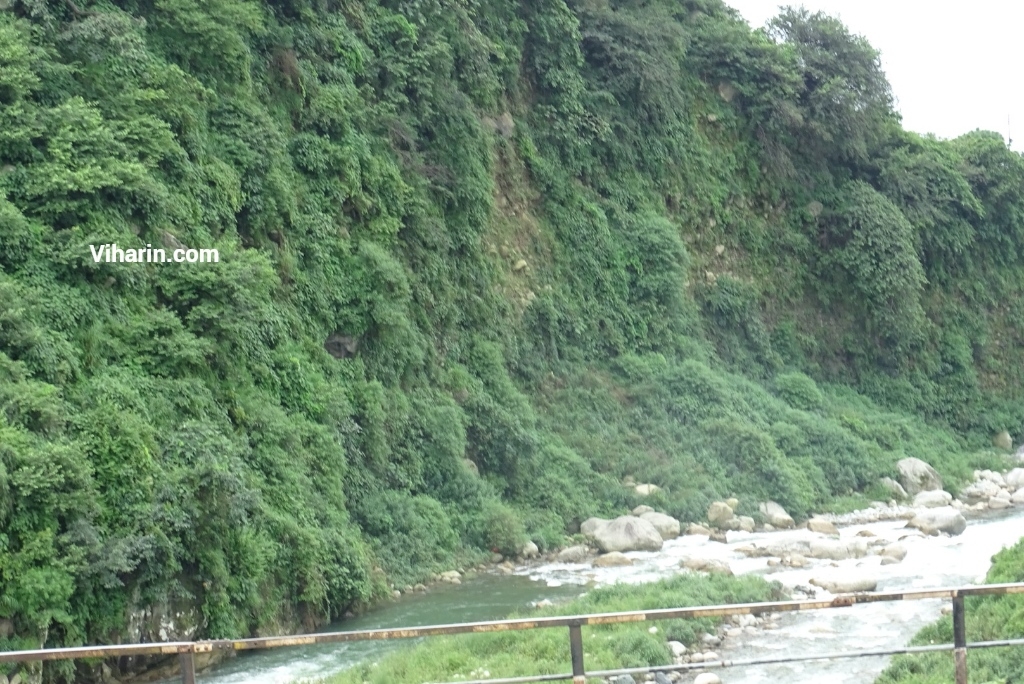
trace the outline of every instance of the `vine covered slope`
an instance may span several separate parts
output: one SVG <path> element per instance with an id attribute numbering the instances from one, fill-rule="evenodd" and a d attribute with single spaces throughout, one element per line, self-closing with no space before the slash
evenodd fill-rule
<path id="1" fill-rule="evenodd" d="M 156 639 L 173 623 L 173 636 L 222 637 L 310 628 L 389 592 L 494 551 L 514 555 L 530 538 L 543 549 L 558 545 L 589 516 L 621 513 L 645 500 L 684 520 L 700 520 L 711 500 L 736 494 L 746 515 L 771 498 L 797 516 L 863 501 L 904 455 L 925 458 L 953 485 L 1000 455 L 988 446 L 994 433 L 1024 434 L 1024 160 L 996 134 L 978 131 L 945 142 L 902 130 L 876 50 L 833 18 L 791 9 L 756 31 L 718 0 L 0 0 L 0 648 Z M 218 249 L 218 264 L 95 262 L 92 249 L 115 242 L 119 248 Z M 73 680 L 72 665 L 55 664 L 46 677 Z M 644 500 L 624 480 L 661 487 Z"/>

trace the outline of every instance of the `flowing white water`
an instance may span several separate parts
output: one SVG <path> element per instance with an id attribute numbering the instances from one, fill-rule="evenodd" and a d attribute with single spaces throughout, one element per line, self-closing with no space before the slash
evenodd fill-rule
<path id="1" fill-rule="evenodd" d="M 740 546 L 776 544 L 822 537 L 805 530 L 758 533 L 729 532 L 729 544 L 710 542 L 704 536 L 686 536 L 665 543 L 661 552 L 628 552 L 635 565 L 622 568 L 593 568 L 588 564 L 550 564 L 520 568 L 517 577 L 482 576 L 459 587 L 441 585 L 428 592 L 385 605 L 364 616 L 331 627 L 344 630 L 445 623 L 500 618 L 539 599 L 565 600 L 579 594 L 582 585 L 650 582 L 682 572 L 678 563 L 690 557 L 725 560 L 736 574 L 759 573 L 790 588 L 807 585 L 810 580 L 852 570 L 878 578 L 878 591 L 961 585 L 983 580 L 993 554 L 1024 537 L 1024 509 L 972 520 L 959 537 L 910 537 L 904 540 L 909 553 L 901 563 L 881 567 L 879 556 L 839 562 L 809 560 L 812 565 L 804 569 L 768 568 L 767 558 L 748 558 L 737 552 Z M 724 658 L 736 660 L 764 657 L 904 646 L 919 629 L 938 618 L 942 603 L 936 600 L 858 605 L 850 608 L 783 614 L 778 621 L 779 629 L 729 638 L 716 651 Z M 376 659 L 400 645 L 396 642 L 366 642 L 255 652 L 232 660 L 199 677 L 204 684 L 281 684 L 326 676 L 363 661 Z M 885 667 L 888 658 L 868 657 L 716 670 L 726 684 L 765 684 L 777 682 L 816 684 L 870 684 Z M 854 525 L 841 528 L 841 539 L 848 539 L 868 529 L 879 537 L 893 542 L 908 534 L 902 521 Z"/>
<path id="2" fill-rule="evenodd" d="M 621 568 L 592 568 L 581 565 L 553 563 L 523 571 L 546 584 L 648 582 L 680 572 L 679 562 L 690 557 L 726 560 L 735 574 L 759 573 L 790 588 L 807 585 L 811 579 L 854 573 L 878 578 L 877 591 L 942 587 L 982 582 L 995 552 L 1024 538 L 1024 512 L 1016 511 L 1004 515 L 973 519 L 960 537 L 908 537 L 903 541 L 909 552 L 899 564 L 882 566 L 878 556 L 836 562 L 810 559 L 806 569 L 768 568 L 767 558 L 747 558 L 735 549 L 754 543 L 761 545 L 822 538 L 806 530 L 765 533 L 729 533 L 729 544 L 711 542 L 702 536 L 688 536 L 667 542 L 661 552 L 629 552 L 635 565 Z M 722 658 L 739 660 L 904 646 L 918 630 L 939 617 L 942 603 L 939 599 L 893 603 L 870 603 L 847 608 L 784 614 L 779 618 L 779 629 L 729 638 L 716 650 Z M 716 671 L 725 684 L 765 684 L 777 682 L 816 684 L 870 684 L 887 665 L 888 657 L 863 658 L 730 668 Z M 903 520 L 841 527 L 841 539 L 848 539 L 867 529 L 879 537 L 894 542 L 907 535 Z M 817 596 L 830 595 L 822 589 Z"/>

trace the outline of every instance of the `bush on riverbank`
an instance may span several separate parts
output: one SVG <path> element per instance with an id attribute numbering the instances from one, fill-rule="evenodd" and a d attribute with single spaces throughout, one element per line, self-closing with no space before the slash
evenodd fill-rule
<path id="1" fill-rule="evenodd" d="M 971 597 L 966 599 L 966 630 L 968 642 L 1024 638 L 1024 596 L 1018 595 Z M 883 674 L 876 680 L 876 684 L 947 684 L 953 680 L 953 663 L 950 653 L 931 653 L 920 655 L 896 656 Z M 1024 650 L 1020 647 L 1003 648 L 968 651 L 968 669 L 971 682 L 991 684 L 1006 684 L 1024 681 Z M 996 554 L 986 578 L 986 583 L 1024 582 L 1024 538 L 1015 545 Z M 946 616 L 923 630 L 912 640 L 914 645 L 953 643 L 952 616 Z"/>
<path id="2" fill-rule="evenodd" d="M 563 673 L 571 670 L 567 628 L 554 628 L 432 638 L 414 647 L 397 651 L 372 664 L 361 665 L 326 680 L 324 684 L 420 684 L 425 681 L 453 681 L 486 670 L 490 677 L 509 677 L 543 673 Z M 673 607 L 778 600 L 782 598 L 780 587 L 759 577 L 701 576 L 682 574 L 657 582 L 640 585 L 618 585 L 594 590 L 567 604 L 528 612 L 529 617 L 640 610 Z M 705 631 L 713 633 L 718 620 L 706 618 L 695 620 L 675 620 L 583 628 L 586 667 L 591 670 L 664 664 L 671 662 L 667 641 L 676 640 L 690 645 Z M 654 635 L 648 631 L 653 625 L 659 629 Z"/>

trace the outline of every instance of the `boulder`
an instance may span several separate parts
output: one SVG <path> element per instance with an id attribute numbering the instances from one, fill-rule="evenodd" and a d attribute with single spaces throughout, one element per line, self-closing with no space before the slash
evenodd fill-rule
<path id="1" fill-rule="evenodd" d="M 794 554 L 784 555 L 781 559 L 782 565 L 795 568 L 802 568 L 808 565 L 807 559 L 801 554 L 793 553 Z"/>
<path id="2" fill-rule="evenodd" d="M 1005 487 L 1006 483 L 1001 473 L 986 469 L 987 470 L 975 471 L 974 474 L 974 480 L 987 480 L 992 482 L 1001 487 Z"/>
<path id="3" fill-rule="evenodd" d="M 719 527 L 724 523 L 733 517 L 733 510 L 726 502 L 716 501 L 709 505 L 707 516 L 709 523 L 713 526 Z"/>
<path id="4" fill-rule="evenodd" d="M 897 564 L 901 561 L 897 558 L 886 556 L 881 557 L 880 565 L 883 566 Z"/>
<path id="5" fill-rule="evenodd" d="M 652 512 L 655 510 L 651 507 L 646 505 L 639 505 L 631 511 L 632 515 L 639 517 L 645 513 Z"/>
<path id="6" fill-rule="evenodd" d="M 782 506 L 777 503 L 772 501 L 761 503 L 759 509 L 766 522 L 777 528 L 785 529 L 794 527 L 794 520 L 785 510 Z"/>
<path id="7" fill-rule="evenodd" d="M 592 517 L 583 522 L 580 527 L 580 533 L 587 537 L 592 539 L 599 528 L 600 529 L 612 521 L 595 517 Z"/>
<path id="8" fill-rule="evenodd" d="M 921 459 L 911 457 L 899 460 L 896 465 L 898 470 L 900 483 L 907 493 L 912 496 L 921 491 L 940 490 L 943 486 L 941 478 L 935 469 Z"/>
<path id="9" fill-rule="evenodd" d="M 676 519 L 665 514 L 650 511 L 642 514 L 640 518 L 652 524 L 664 540 L 674 539 L 680 535 L 680 522 Z"/>
<path id="10" fill-rule="evenodd" d="M 739 499 L 732 497 L 725 500 L 725 502 L 734 512 L 738 508 L 739 504 Z"/>
<path id="11" fill-rule="evenodd" d="M 687 647 L 682 643 L 678 641 L 669 641 L 667 644 L 674 658 L 678 658 L 681 657 L 687 653 Z"/>
<path id="12" fill-rule="evenodd" d="M 1007 487 L 1014 491 L 1024 487 L 1024 468 L 1015 468 L 1006 473 L 1004 480 Z"/>
<path id="13" fill-rule="evenodd" d="M 879 555 L 885 558 L 893 558 L 901 562 L 907 555 L 907 550 L 905 546 L 899 543 L 893 543 L 888 545 L 881 550 Z"/>
<path id="14" fill-rule="evenodd" d="M 1011 506 L 1010 498 L 1006 497 L 1005 498 L 1002 492 L 1000 495 L 992 498 L 988 501 L 988 507 L 992 510 L 1000 510 L 1005 509 Z"/>
<path id="15" fill-rule="evenodd" d="M 656 551 L 662 548 L 663 540 L 657 529 L 647 520 L 631 516 L 622 516 L 598 528 L 594 533 L 594 539 L 601 551 L 607 553 L 615 551 Z"/>
<path id="16" fill-rule="evenodd" d="M 898 500 L 904 499 L 908 496 L 906 491 L 901 484 L 891 478 L 885 477 L 880 480 L 880 484 L 884 490 L 890 494 L 894 498 Z"/>
<path id="17" fill-rule="evenodd" d="M 837 573 L 819 578 L 812 578 L 808 583 L 822 588 L 834 594 L 865 592 L 875 591 L 877 584 L 877 579 L 860 573 L 851 572 L 847 573 Z"/>
<path id="18" fill-rule="evenodd" d="M 724 543 L 728 543 L 727 531 L 722 530 L 712 530 L 709 535 L 709 541 Z"/>
<path id="19" fill-rule="evenodd" d="M 564 549 L 559 552 L 556 557 L 556 562 L 567 563 L 581 563 L 586 561 L 590 554 L 589 550 L 586 546 L 580 545 L 576 545 Z"/>
<path id="20" fill-rule="evenodd" d="M 597 557 L 593 562 L 593 567 L 621 567 L 633 565 L 633 560 L 619 552 L 611 552 Z"/>
<path id="21" fill-rule="evenodd" d="M 746 532 L 754 532 L 756 527 L 756 523 L 752 517 L 746 516 L 741 516 L 738 518 L 739 522 L 739 530 Z"/>
<path id="22" fill-rule="evenodd" d="M 461 573 L 455 570 L 443 572 L 439 575 L 440 582 L 441 581 L 454 584 L 460 584 L 462 576 Z"/>
<path id="23" fill-rule="evenodd" d="M 719 528 L 726 531 L 732 531 L 741 530 L 742 524 L 739 518 L 733 515 L 732 517 L 718 525 Z"/>
<path id="24" fill-rule="evenodd" d="M 630 675 L 618 675 L 620 676 L 614 677 L 609 680 L 610 684 L 636 684 L 634 678 Z"/>
<path id="25" fill-rule="evenodd" d="M 907 527 L 917 529 L 928 535 L 936 535 L 942 533 L 947 533 L 954 536 L 962 533 L 966 528 L 966 520 L 962 514 L 953 507 L 941 507 L 921 510 L 907 523 Z"/>
<path id="26" fill-rule="evenodd" d="M 710 535 L 712 531 L 703 525 L 692 523 L 687 526 L 686 533 L 688 535 Z"/>
<path id="27" fill-rule="evenodd" d="M 1005 429 L 993 437 L 993 446 L 1006 451 L 1010 451 L 1013 447 L 1013 441 L 1011 436 Z"/>
<path id="28" fill-rule="evenodd" d="M 524 558 L 529 559 L 539 557 L 539 547 L 532 541 L 528 541 L 523 547 L 520 552 L 520 555 Z"/>
<path id="29" fill-rule="evenodd" d="M 672 680 L 662 672 L 656 672 L 654 675 L 654 680 L 655 684 L 672 684 Z"/>
<path id="30" fill-rule="evenodd" d="M 839 531 L 833 523 L 827 520 L 820 518 L 811 518 L 807 524 L 808 529 L 813 532 L 817 533 L 833 535 L 838 535 Z"/>
<path id="31" fill-rule="evenodd" d="M 721 560 L 709 559 L 692 558 L 686 559 L 680 563 L 680 566 L 695 572 L 703 572 L 711 574 L 720 574 L 730 576 L 734 575 L 728 564 Z"/>
<path id="32" fill-rule="evenodd" d="M 1010 499 L 1011 503 L 1017 505 L 1024 504 L 1024 488 L 1020 488 L 1012 495 Z"/>
<path id="33" fill-rule="evenodd" d="M 863 558 L 867 553 L 868 543 L 861 537 L 848 540 L 816 539 L 810 542 L 808 554 L 814 558 L 832 560 L 844 560 L 854 558 Z"/>
<path id="34" fill-rule="evenodd" d="M 657 485 L 651 484 L 639 484 L 635 486 L 635 491 L 638 495 L 643 496 L 648 496 L 656 493 L 662 490 Z"/>
<path id="35" fill-rule="evenodd" d="M 993 497 L 998 496 L 1000 492 L 1000 488 L 998 484 L 986 479 L 980 479 L 961 490 L 959 498 L 967 504 L 972 505 L 982 502 L 987 501 Z"/>
<path id="36" fill-rule="evenodd" d="M 913 506 L 916 508 L 934 508 L 947 506 L 951 504 L 952 500 L 952 495 L 943 490 L 920 491 L 913 499 Z"/>
<path id="37" fill-rule="evenodd" d="M 703 673 L 698 675 L 693 681 L 693 684 L 722 684 L 722 681 L 717 674 L 711 673 Z"/>

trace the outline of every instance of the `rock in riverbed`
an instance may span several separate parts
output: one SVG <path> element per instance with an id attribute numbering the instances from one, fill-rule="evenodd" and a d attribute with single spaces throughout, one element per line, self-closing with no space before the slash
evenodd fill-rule
<path id="1" fill-rule="evenodd" d="M 942 507 L 921 510 L 907 523 L 907 527 L 915 528 L 929 535 L 936 535 L 944 532 L 954 536 L 961 534 L 966 529 L 967 523 L 963 515 L 953 507 Z"/>
<path id="2" fill-rule="evenodd" d="M 608 553 L 615 551 L 623 552 L 628 551 L 657 551 L 662 548 L 663 540 L 657 529 L 651 523 L 644 519 L 631 516 L 622 516 L 597 528 L 593 534 L 593 539 L 602 552 Z"/>

